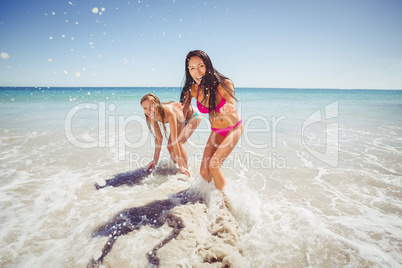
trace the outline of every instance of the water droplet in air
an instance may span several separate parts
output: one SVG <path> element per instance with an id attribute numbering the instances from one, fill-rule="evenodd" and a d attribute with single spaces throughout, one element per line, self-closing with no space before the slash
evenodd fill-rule
<path id="1" fill-rule="evenodd" d="M 1 52 L 0 57 L 4 60 L 8 60 L 9 58 L 9 54 L 5 52 Z"/>

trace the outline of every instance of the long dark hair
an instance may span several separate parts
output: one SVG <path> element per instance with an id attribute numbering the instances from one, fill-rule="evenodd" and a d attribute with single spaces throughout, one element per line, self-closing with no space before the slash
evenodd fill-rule
<path id="1" fill-rule="evenodd" d="M 155 95 L 151 93 L 147 93 L 149 94 L 144 95 L 141 100 L 140 102 L 141 106 L 142 104 L 145 100 L 150 100 L 154 105 L 160 116 L 162 120 L 162 124 L 165 136 L 167 139 L 167 135 L 166 133 L 167 131 L 164 123 L 163 123 L 165 120 L 165 113 L 163 108 L 163 104 L 167 104 L 172 102 L 165 103 L 161 103 L 158 97 Z M 149 116 L 144 113 L 144 114 L 146 118 L 147 125 L 151 133 L 154 137 L 155 140 L 156 138 L 156 136 L 154 132 L 153 132 L 149 121 L 152 120 Z"/>
<path id="2" fill-rule="evenodd" d="M 192 87 L 195 82 L 191 76 L 189 70 L 188 65 L 189 61 L 192 57 L 197 56 L 201 58 L 206 67 L 206 72 L 200 84 L 200 90 L 204 90 L 203 91 L 204 98 L 200 101 L 203 102 L 208 97 L 209 108 L 209 113 L 215 114 L 217 112 L 215 111 L 217 104 L 216 98 L 217 88 L 219 84 L 226 90 L 231 97 L 235 98 L 234 92 L 227 84 L 228 80 L 233 83 L 230 79 L 225 76 L 217 71 L 213 66 L 211 61 L 208 55 L 203 51 L 199 50 L 195 50 L 189 52 L 186 57 L 185 62 L 185 72 L 184 85 L 181 93 L 180 102 L 184 105 L 190 103 L 190 92 Z"/>

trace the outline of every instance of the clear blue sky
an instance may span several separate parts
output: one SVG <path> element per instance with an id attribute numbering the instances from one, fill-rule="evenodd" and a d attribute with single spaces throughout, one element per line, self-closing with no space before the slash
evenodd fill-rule
<path id="1" fill-rule="evenodd" d="M 237 87 L 258 87 L 402 89 L 402 0 L 291 0 L 263 1 L 245 0 L 241 1 L 147 0 L 102 1 L 84 0 L 0 0 L 0 86 L 180 86 L 183 80 L 185 55 L 191 50 L 201 49 L 209 54 L 216 69 L 232 79 Z"/>

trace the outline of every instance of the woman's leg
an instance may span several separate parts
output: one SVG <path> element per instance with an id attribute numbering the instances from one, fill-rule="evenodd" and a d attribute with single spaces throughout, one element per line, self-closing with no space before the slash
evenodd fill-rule
<path id="1" fill-rule="evenodd" d="M 181 152 L 183 163 L 187 169 L 188 167 L 188 155 L 185 148 L 185 144 L 189 138 L 194 132 L 200 123 L 202 117 L 198 115 L 192 118 L 185 125 L 184 123 L 178 124 L 178 139 L 177 139 L 179 147 Z"/>
<path id="2" fill-rule="evenodd" d="M 179 148 L 181 152 L 181 156 L 183 164 L 186 169 L 188 169 L 188 156 L 186 151 L 185 148 L 184 144 L 180 144 L 179 142 Z"/>
<path id="3" fill-rule="evenodd" d="M 217 148 L 216 139 L 219 139 L 219 135 L 216 133 L 212 131 L 207 142 L 205 147 L 201 165 L 200 168 L 200 173 L 203 178 L 207 181 L 210 182 L 212 178 L 212 174 L 210 172 L 209 168 L 210 160 Z"/>
<path id="4" fill-rule="evenodd" d="M 169 152 L 169 154 L 171 158 L 174 163 L 177 163 L 176 154 L 174 153 L 173 146 L 171 141 L 171 137 L 169 136 L 167 147 L 167 148 Z"/>
<path id="5" fill-rule="evenodd" d="M 188 156 L 186 151 L 184 145 L 188 138 L 194 131 L 195 130 L 191 128 L 193 124 L 189 125 L 190 124 L 184 125 L 184 123 L 178 123 L 177 126 L 177 130 L 178 136 L 177 141 L 177 145 L 180 151 L 180 157 L 175 153 L 174 148 L 175 144 L 173 144 L 171 137 L 172 136 L 169 136 L 168 143 L 167 147 L 171 158 L 173 162 L 177 163 L 181 162 L 186 169 L 188 168 Z M 187 139 L 186 135 L 188 135 Z M 194 126 L 197 127 L 197 125 Z M 185 134 L 188 133 L 190 134 Z"/>
<path id="6" fill-rule="evenodd" d="M 224 161 L 229 155 L 232 151 L 240 139 L 244 129 L 243 124 L 241 124 L 230 132 L 220 143 L 218 138 L 217 141 L 219 143 L 218 147 L 214 150 L 213 155 L 211 155 L 208 165 L 208 169 L 214 180 L 217 188 L 222 191 L 225 184 L 225 179 L 221 170 L 221 167 Z M 217 135 L 221 137 L 218 133 Z"/>

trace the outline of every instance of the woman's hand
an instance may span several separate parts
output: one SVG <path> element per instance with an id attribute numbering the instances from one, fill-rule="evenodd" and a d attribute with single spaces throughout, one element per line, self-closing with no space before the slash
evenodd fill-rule
<path id="1" fill-rule="evenodd" d="M 152 171 L 155 167 L 156 166 L 156 162 L 154 160 L 152 161 L 148 164 L 148 171 Z"/>
<path id="2" fill-rule="evenodd" d="M 176 115 L 177 119 L 181 122 L 185 121 L 185 117 L 183 112 L 183 108 L 184 108 L 182 104 L 179 102 L 174 102 L 172 106 L 173 108 L 173 110 Z"/>
<path id="3" fill-rule="evenodd" d="M 221 106 L 220 113 L 223 115 L 230 115 L 236 112 L 237 112 L 235 105 L 228 103 L 226 103 L 222 108 Z"/>
<path id="4" fill-rule="evenodd" d="M 188 172 L 188 168 L 187 170 L 186 168 L 182 166 L 183 167 L 179 167 L 182 173 L 189 177 L 191 177 L 191 175 L 189 171 Z"/>

